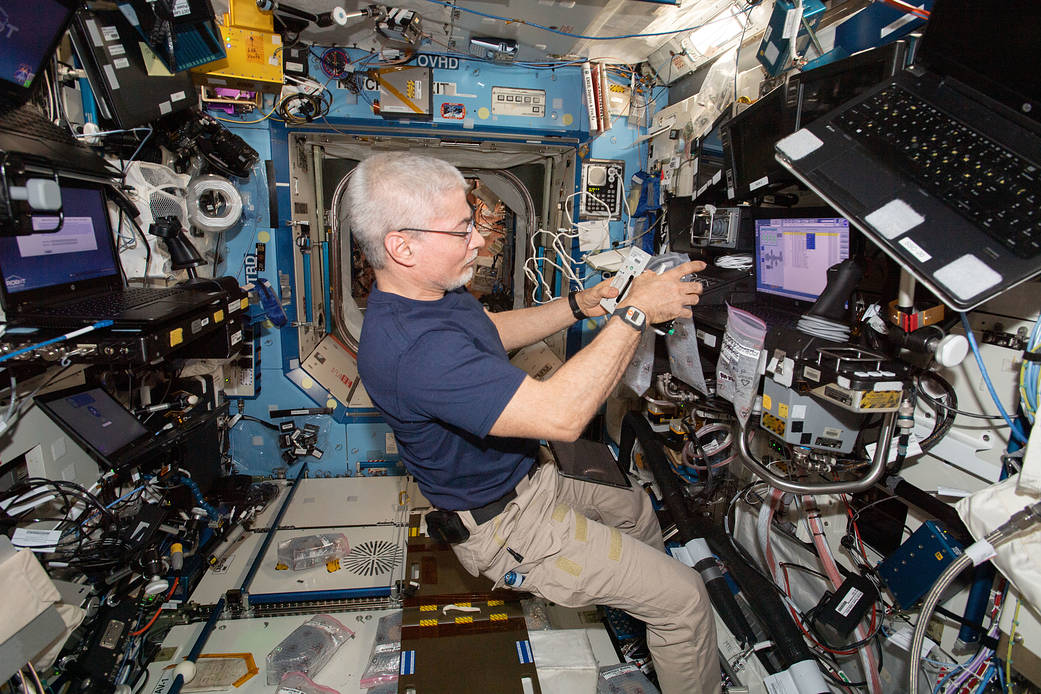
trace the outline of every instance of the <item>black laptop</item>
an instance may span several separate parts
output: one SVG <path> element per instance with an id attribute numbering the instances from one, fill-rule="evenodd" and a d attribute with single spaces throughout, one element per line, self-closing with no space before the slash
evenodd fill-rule
<path id="1" fill-rule="evenodd" d="M 105 187 L 101 185 L 64 182 L 61 187 L 65 219 L 61 231 L 0 238 L 0 294 L 8 324 L 39 327 L 72 327 L 89 325 L 101 320 L 112 320 L 116 327 L 139 328 L 152 326 L 211 304 L 220 304 L 225 293 L 213 285 L 189 289 L 169 288 L 125 289 L 108 214 Z M 48 229 L 54 227 L 55 217 L 33 216 L 33 228 Z"/>
<path id="2" fill-rule="evenodd" d="M 1041 43 L 1041 2 L 1026 0 L 981 3 L 976 0 L 936 0 L 914 65 L 776 143 L 777 159 L 953 309 L 968 310 L 1041 272 L 1041 72 L 1037 68 L 1037 48 Z"/>
<path id="3" fill-rule="evenodd" d="M 21 155 L 30 167 L 34 164 L 59 168 L 63 171 L 105 178 L 113 176 L 115 172 L 103 158 L 75 138 L 68 129 L 55 125 L 30 99 L 46 89 L 42 75 L 53 55 L 57 45 L 69 26 L 74 12 L 80 3 L 76 0 L 0 0 L 0 13 L 3 43 L 0 53 L 0 151 Z"/>
<path id="4" fill-rule="evenodd" d="M 89 384 L 70 389 L 55 391 L 37 397 L 35 401 L 47 415 L 67 433 L 97 462 L 106 469 L 117 469 L 137 459 L 152 446 L 154 434 L 117 400 L 100 386 Z"/>
<path id="5" fill-rule="evenodd" d="M 850 256 L 850 227 L 847 219 L 835 216 L 808 216 L 822 208 L 808 208 L 805 218 L 789 216 L 799 213 L 799 208 L 779 211 L 776 217 L 769 217 L 770 211 L 764 208 L 757 211 L 755 221 L 755 295 L 751 301 L 727 301 L 730 305 L 756 315 L 771 327 L 787 325 L 794 326 L 802 315 L 811 308 L 826 286 L 828 269 Z M 726 326 L 727 305 L 701 307 L 699 303 L 695 308 L 695 321 L 722 328 Z"/>

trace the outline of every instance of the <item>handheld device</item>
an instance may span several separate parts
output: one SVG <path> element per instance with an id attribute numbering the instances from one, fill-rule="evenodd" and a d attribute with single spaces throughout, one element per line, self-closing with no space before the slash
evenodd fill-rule
<path id="1" fill-rule="evenodd" d="M 652 256 L 636 246 L 631 246 L 627 256 L 612 280 L 611 285 L 618 290 L 618 295 L 613 298 L 602 298 L 600 304 L 609 314 L 613 313 L 619 301 L 623 300 L 635 276 L 641 274 L 647 266 Z"/>

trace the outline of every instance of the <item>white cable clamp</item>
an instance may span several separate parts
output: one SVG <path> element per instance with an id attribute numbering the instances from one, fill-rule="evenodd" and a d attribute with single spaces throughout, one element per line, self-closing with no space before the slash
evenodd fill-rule
<path id="1" fill-rule="evenodd" d="M 972 560 L 974 566 L 977 566 L 983 562 L 993 558 L 997 554 L 995 548 L 985 539 L 980 539 L 975 542 L 964 550 L 965 554 Z"/>

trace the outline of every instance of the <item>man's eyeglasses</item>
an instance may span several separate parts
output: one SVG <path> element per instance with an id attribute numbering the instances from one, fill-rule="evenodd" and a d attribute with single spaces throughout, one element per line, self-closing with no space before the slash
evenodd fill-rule
<path id="1" fill-rule="evenodd" d="M 467 189 L 466 194 L 466 201 L 470 209 L 470 217 L 465 231 L 439 230 L 406 227 L 399 230 L 403 231 L 433 233 L 447 235 L 466 239 L 468 242 L 476 226 L 477 200 L 473 193 L 473 187 Z"/>

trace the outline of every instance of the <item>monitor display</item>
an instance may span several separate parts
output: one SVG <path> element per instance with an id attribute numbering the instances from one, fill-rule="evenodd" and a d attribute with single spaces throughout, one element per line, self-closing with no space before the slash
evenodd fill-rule
<path id="1" fill-rule="evenodd" d="M 783 88 L 778 87 L 747 108 L 722 126 L 721 134 L 723 143 L 727 194 L 730 199 L 740 201 L 751 197 L 755 192 L 775 184 L 791 182 L 792 178 L 774 158 L 774 147 L 776 142 L 794 131 L 795 115 L 793 110 L 787 107 Z"/>
<path id="2" fill-rule="evenodd" d="M 68 431 L 76 436 L 102 456 L 108 456 L 141 438 L 151 436 L 149 430 L 143 425 L 119 402 L 99 386 L 70 393 L 47 402 L 46 409 L 51 416 Z"/>
<path id="3" fill-rule="evenodd" d="M 52 50 L 58 36 L 64 29 L 71 14 L 68 4 L 52 0 L 0 0 L 0 78 L 9 85 L 27 89 L 31 86 Z"/>
<path id="4" fill-rule="evenodd" d="M 104 193 L 100 188 L 87 188 L 62 185 L 61 191 L 64 214 L 64 223 L 61 231 L 0 238 L 0 267 L 6 292 L 10 297 L 24 292 L 114 275 L 117 269 Z M 34 215 L 32 222 L 34 229 L 48 229 L 56 226 L 56 217 Z"/>
<path id="5" fill-rule="evenodd" d="M 808 218 L 769 218 L 756 220 L 756 291 L 796 300 L 815 301 L 827 284 L 827 269 L 850 256 L 850 228 L 847 218 Z"/>

